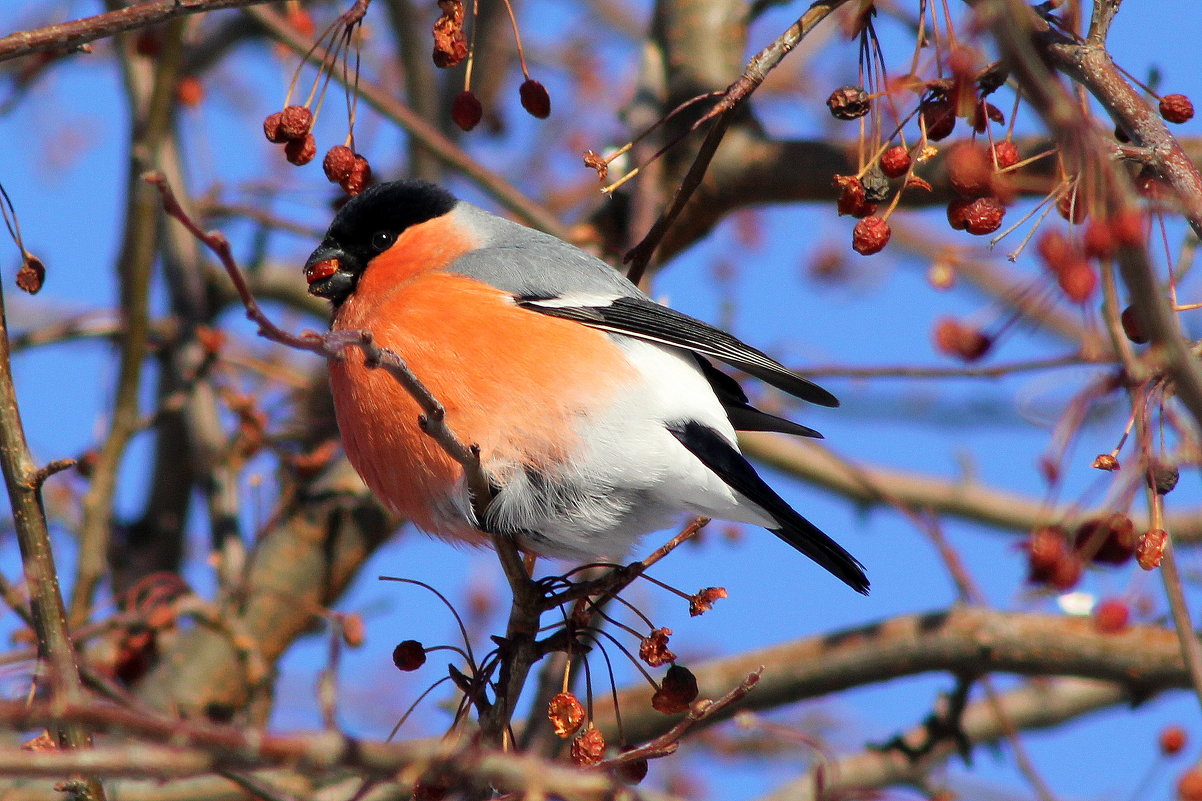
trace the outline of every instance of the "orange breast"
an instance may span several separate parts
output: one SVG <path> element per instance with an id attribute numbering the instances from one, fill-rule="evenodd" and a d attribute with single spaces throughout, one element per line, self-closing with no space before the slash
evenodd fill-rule
<path id="1" fill-rule="evenodd" d="M 412 273 L 387 287 L 381 285 L 387 272 L 404 275 L 400 265 L 378 265 L 391 251 L 368 268 L 355 294 L 341 307 L 332 327 L 336 330 L 368 329 L 379 344 L 396 352 L 446 408 L 448 425 L 464 443 L 479 445 L 485 469 L 503 482 L 505 473 L 526 464 L 545 469 L 570 458 L 578 442 L 580 420 L 611 403 L 635 374 L 618 347 L 602 332 L 571 322 L 518 308 L 507 294 L 472 279 L 443 272 Z M 330 363 L 330 373 L 338 421 L 349 458 L 368 484 L 383 500 L 427 531 L 449 535 L 473 536 L 466 523 L 449 519 L 449 499 L 462 479 L 462 468 L 418 428 L 419 405 L 385 370 L 367 368 L 358 349 L 349 349 L 345 360 Z"/>

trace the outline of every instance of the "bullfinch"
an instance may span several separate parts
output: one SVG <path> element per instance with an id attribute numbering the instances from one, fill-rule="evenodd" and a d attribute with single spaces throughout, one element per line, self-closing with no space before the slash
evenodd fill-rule
<path id="1" fill-rule="evenodd" d="M 773 492 L 739 451 L 735 431 L 772 431 L 819 437 L 816 431 L 755 409 L 737 382 L 712 364 L 720 361 L 801 399 L 832 408 L 839 403 L 830 393 L 725 332 L 654 302 L 608 264 L 552 236 L 490 214 L 428 182 L 404 180 L 372 186 L 343 205 L 304 268 L 309 292 L 333 302 L 333 331 L 369 330 L 376 342 L 397 354 L 446 408 L 445 424 L 465 443 L 476 445 L 494 494 L 477 520 L 463 468 L 419 427 L 420 406 L 391 374 L 368 367 L 356 347 L 328 363 L 336 417 L 348 458 L 370 488 L 388 505 L 428 533 L 483 543 L 487 532 L 512 537 L 525 552 L 576 560 L 624 555 L 643 534 L 669 527 L 685 513 L 761 525 L 862 594 L 870 587 L 861 563 Z"/>

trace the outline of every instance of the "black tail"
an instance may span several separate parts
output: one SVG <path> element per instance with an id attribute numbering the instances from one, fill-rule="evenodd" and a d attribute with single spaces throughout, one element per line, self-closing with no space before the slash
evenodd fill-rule
<path id="1" fill-rule="evenodd" d="M 811 559 L 858 592 L 868 595 L 869 583 L 862 565 L 835 541 L 795 511 L 760 478 L 752 465 L 714 430 L 696 421 L 690 421 L 669 427 L 671 432 L 689 451 L 733 489 L 763 509 L 777 521 L 779 528 L 769 529 L 781 539 Z"/>

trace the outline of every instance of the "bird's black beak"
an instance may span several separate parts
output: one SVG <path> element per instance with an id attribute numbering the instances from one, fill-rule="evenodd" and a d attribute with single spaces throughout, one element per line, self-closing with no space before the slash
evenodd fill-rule
<path id="1" fill-rule="evenodd" d="M 304 270 L 309 294 L 331 300 L 336 304 L 341 303 L 353 291 L 358 271 L 353 258 L 339 248 L 323 245 L 315 250 L 306 263 Z"/>

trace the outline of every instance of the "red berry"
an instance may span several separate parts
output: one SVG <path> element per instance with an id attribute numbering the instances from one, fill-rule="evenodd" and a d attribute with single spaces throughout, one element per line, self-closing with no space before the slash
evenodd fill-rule
<path id="1" fill-rule="evenodd" d="M 1178 801 L 1202 801 L 1202 769 L 1198 768 L 1192 768 L 1181 775 L 1177 785 L 1177 797 Z"/>
<path id="2" fill-rule="evenodd" d="M 1104 219 L 1100 220 L 1094 217 L 1084 229 L 1082 244 L 1085 254 L 1090 257 L 1100 259 L 1106 259 L 1113 255 L 1115 244 L 1109 221 Z"/>
<path id="3" fill-rule="evenodd" d="M 1111 229 L 1115 243 L 1120 247 L 1142 247 L 1145 241 L 1145 222 L 1144 217 L 1140 212 L 1134 211 L 1121 212 L 1111 219 Z"/>
<path id="4" fill-rule="evenodd" d="M 1083 570 L 1083 562 L 1073 554 L 1067 554 L 1057 565 L 1050 579 L 1050 586 L 1062 592 L 1072 589 L 1080 580 Z"/>
<path id="5" fill-rule="evenodd" d="M 287 140 L 302 140 L 309 134 L 313 120 L 312 112 L 306 107 L 299 105 L 291 105 L 282 110 L 280 124 L 280 132 Z"/>
<path id="6" fill-rule="evenodd" d="M 1013 166 L 1020 161 L 1020 155 L 1017 147 L 1012 140 L 1007 139 L 995 142 L 992 148 L 994 161 L 998 170 L 1003 170 Z"/>
<path id="7" fill-rule="evenodd" d="M 920 107 L 921 118 L 925 126 L 927 138 L 932 141 L 939 141 L 950 135 L 954 129 L 956 120 L 953 106 L 945 96 L 938 96 L 922 103 Z"/>
<path id="8" fill-rule="evenodd" d="M 579 766 L 586 767 L 598 764 L 604 758 L 606 747 L 606 741 L 600 730 L 595 728 L 591 725 L 578 737 L 573 740 L 570 747 L 570 754 L 573 762 Z"/>
<path id="9" fill-rule="evenodd" d="M 1084 559 L 1103 564 L 1121 565 L 1128 561 L 1133 554 L 1138 538 L 1130 518 L 1122 514 L 1114 514 L 1106 517 L 1087 520 L 1079 526 L 1075 535 L 1074 547 Z"/>
<path id="10" fill-rule="evenodd" d="M 179 102 L 183 105 L 190 108 L 195 108 L 202 102 L 204 95 L 204 87 L 198 78 L 194 76 L 182 76 L 178 82 L 176 88 L 176 95 Z"/>
<path id="11" fill-rule="evenodd" d="M 947 153 L 947 166 L 949 182 L 955 191 L 965 197 L 980 197 L 990 193 L 993 169 L 990 158 L 983 147 L 972 142 L 962 141 L 952 144 Z"/>
<path id="12" fill-rule="evenodd" d="M 899 144 L 887 149 L 880 158 L 880 169 L 888 178 L 897 178 L 907 173 L 911 165 L 911 158 L 907 149 Z"/>
<path id="13" fill-rule="evenodd" d="M 1187 736 L 1185 731 L 1181 726 L 1175 725 L 1168 725 L 1160 733 L 1158 739 L 1158 743 L 1162 754 L 1169 756 L 1175 755 L 1183 750 L 1187 740 Z"/>
<path id="14" fill-rule="evenodd" d="M 836 175 L 834 181 L 840 192 L 837 202 L 837 211 L 840 216 L 847 215 L 862 218 L 870 215 L 876 211 L 876 205 L 867 201 L 865 188 L 861 179 L 854 176 Z"/>
<path id="15" fill-rule="evenodd" d="M 936 322 L 933 332 L 934 344 L 939 351 L 967 362 L 976 361 L 986 354 L 993 344 L 993 340 L 979 329 L 968 326 L 953 318 L 942 318 Z"/>
<path id="16" fill-rule="evenodd" d="M 966 213 L 969 205 L 973 202 L 970 198 L 956 197 L 949 202 L 946 212 L 948 222 L 951 227 L 956 230 L 965 230 L 967 226 Z"/>
<path id="17" fill-rule="evenodd" d="M 1189 98 L 1182 94 L 1169 94 L 1161 98 L 1159 106 L 1162 117 L 1169 122 L 1178 124 L 1186 122 L 1194 116 L 1194 107 Z"/>
<path id="18" fill-rule="evenodd" d="M 470 131 L 479 123 L 482 117 L 482 104 L 471 91 L 463 91 L 456 96 L 452 104 L 451 115 L 453 121 L 463 131 Z"/>
<path id="19" fill-rule="evenodd" d="M 520 102 L 524 109 L 533 116 L 540 119 L 546 119 L 551 113 L 551 102 L 546 88 L 539 82 L 532 79 L 526 79 L 519 88 Z"/>
<path id="20" fill-rule="evenodd" d="M 1113 634 L 1120 633 L 1127 628 L 1130 620 L 1130 613 L 1128 605 L 1124 601 L 1117 599 L 1106 599 L 1097 604 L 1094 613 L 1094 628 L 1102 634 Z"/>
<path id="21" fill-rule="evenodd" d="M 371 168 L 365 157 L 356 154 L 350 173 L 346 179 L 340 182 L 341 188 L 350 196 L 355 196 L 368 186 L 371 181 Z"/>
<path id="22" fill-rule="evenodd" d="M 350 177 L 355 161 L 355 155 L 351 148 L 345 145 L 336 145 L 329 149 L 323 160 L 323 170 L 328 180 L 333 183 L 341 183 Z"/>
<path id="23" fill-rule="evenodd" d="M 965 231 L 974 235 L 985 235 L 996 231 L 1000 226 L 1005 213 L 1005 209 L 1001 202 L 995 197 L 981 197 L 971 201 L 964 209 L 963 214 Z"/>
<path id="24" fill-rule="evenodd" d="M 648 759 L 639 758 L 619 763 L 613 770 L 615 778 L 627 785 L 637 785 L 645 778 L 648 772 Z M 632 746 L 624 746 L 620 751 L 625 752 L 631 750 Z"/>
<path id="25" fill-rule="evenodd" d="M 859 221 L 853 231 L 853 250 L 862 255 L 870 255 L 880 252 L 887 244 L 891 235 L 891 230 L 886 220 L 873 216 L 869 216 Z"/>
<path id="26" fill-rule="evenodd" d="M 1071 262 L 1060 269 L 1057 274 L 1058 284 L 1069 300 L 1075 303 L 1084 303 L 1090 299 L 1096 291 L 1098 282 L 1098 274 L 1091 264 L 1083 259 L 1079 259 Z"/>
<path id="27" fill-rule="evenodd" d="M 1060 229 L 1048 229 L 1036 240 L 1036 251 L 1045 268 L 1051 273 L 1057 275 L 1072 263 L 1081 259 L 1081 255 Z"/>
<path id="28" fill-rule="evenodd" d="M 316 154 L 316 143 L 313 134 L 307 134 L 299 139 L 292 139 L 285 143 L 284 149 L 287 160 L 297 166 L 302 166 L 312 161 Z"/>
<path id="29" fill-rule="evenodd" d="M 685 667 L 673 664 L 668 670 L 662 683 L 653 695 L 652 702 L 652 707 L 663 714 L 674 714 L 687 711 L 691 703 L 696 699 L 698 692 L 696 677 Z"/>
<path id="30" fill-rule="evenodd" d="M 574 694 L 570 692 L 561 692 L 554 696 L 548 704 L 547 716 L 552 723 L 556 736 L 565 739 L 572 736 L 579 728 L 587 717 L 585 708 Z"/>
<path id="31" fill-rule="evenodd" d="M 1028 555 L 1028 581 L 1032 583 L 1046 583 L 1050 581 L 1058 565 L 1068 554 L 1064 530 L 1058 526 L 1045 526 L 1033 531 L 1026 547 Z"/>
<path id="32" fill-rule="evenodd" d="M 282 112 L 274 112 L 265 118 L 263 124 L 263 131 L 267 141 L 277 144 L 286 142 L 287 138 L 281 129 L 282 116 Z"/>

